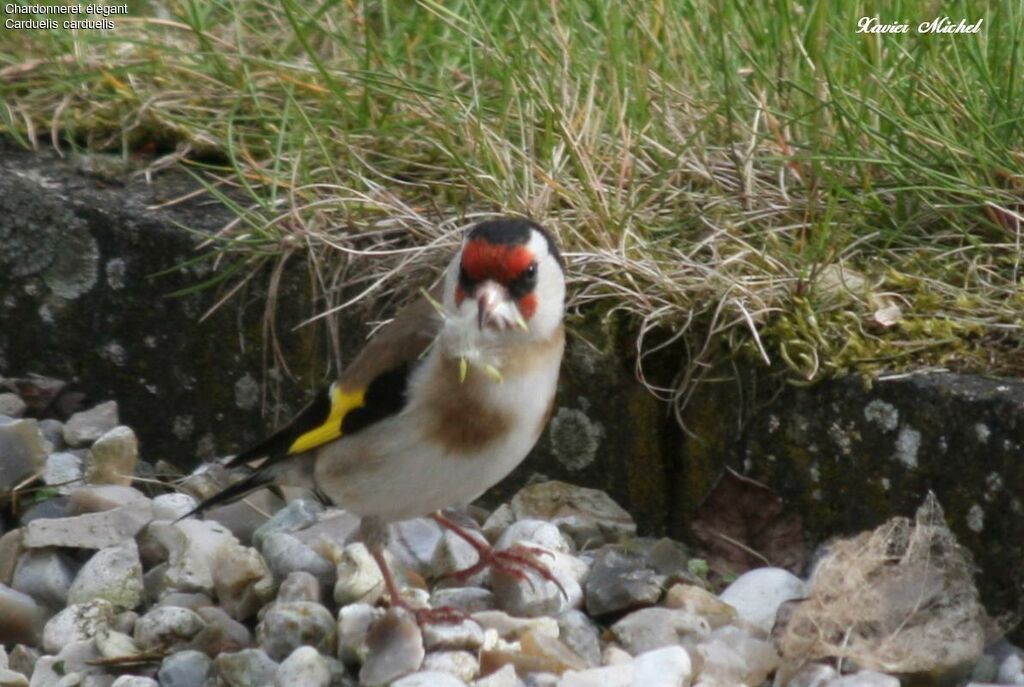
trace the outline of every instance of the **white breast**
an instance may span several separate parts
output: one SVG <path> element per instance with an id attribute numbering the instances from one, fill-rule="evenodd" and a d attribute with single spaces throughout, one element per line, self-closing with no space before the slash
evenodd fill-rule
<path id="1" fill-rule="evenodd" d="M 391 521 L 426 515 L 439 509 L 471 502 L 513 470 L 526 456 L 533 446 L 555 390 L 561 356 L 559 352 L 526 373 L 490 386 L 488 401 L 509 411 L 514 418 L 514 429 L 477 451 L 453 456 L 428 437 L 421 419 L 424 409 L 417 406 L 415 396 L 402 412 L 364 430 L 325 447 L 317 455 L 316 477 L 318 486 L 340 506 L 361 516 L 372 515 Z M 422 374 L 430 374 L 433 355 L 423 362 Z M 464 422 L 473 422 L 472 408 L 468 408 Z"/>

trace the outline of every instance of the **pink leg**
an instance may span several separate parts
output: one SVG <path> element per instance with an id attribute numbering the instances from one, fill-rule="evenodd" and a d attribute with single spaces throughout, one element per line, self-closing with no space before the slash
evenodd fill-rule
<path id="1" fill-rule="evenodd" d="M 402 608 L 413 614 L 417 622 L 421 626 L 428 623 L 441 624 L 458 624 L 465 620 L 466 616 L 454 608 L 444 607 L 435 609 L 425 608 L 413 608 L 403 599 L 381 549 L 374 547 L 369 549 L 380 570 L 391 600 L 391 606 Z"/>
<path id="2" fill-rule="evenodd" d="M 537 548 L 522 546 L 514 546 L 502 551 L 496 551 L 487 542 L 482 542 L 474 535 L 438 511 L 430 516 L 438 523 L 469 543 L 478 553 L 478 561 L 470 567 L 444 575 L 463 581 L 489 567 L 516 578 L 533 583 L 523 568 L 531 570 L 544 579 L 556 585 L 564 597 L 568 598 L 566 591 L 556 577 L 552 574 L 547 566 L 537 560 L 540 555 L 551 555 L 547 551 Z"/>

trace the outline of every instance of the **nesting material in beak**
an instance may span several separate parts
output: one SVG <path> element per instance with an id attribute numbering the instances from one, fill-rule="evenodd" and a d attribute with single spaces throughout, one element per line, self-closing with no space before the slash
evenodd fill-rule
<path id="1" fill-rule="evenodd" d="M 526 324 L 511 298 L 507 289 L 497 282 L 488 280 L 478 285 L 476 289 L 476 298 L 478 306 L 477 318 L 478 328 L 482 331 L 485 326 L 501 330 L 514 326 L 525 328 Z"/>

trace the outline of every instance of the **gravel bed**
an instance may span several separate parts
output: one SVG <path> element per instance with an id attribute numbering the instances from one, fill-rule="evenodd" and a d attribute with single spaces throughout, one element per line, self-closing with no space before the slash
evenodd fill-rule
<path id="1" fill-rule="evenodd" d="M 780 654 L 777 625 L 799 600 L 812 596 L 811 582 L 778 567 L 749 570 L 716 594 L 702 576 L 700 562 L 678 541 L 637 536 L 633 519 L 604 493 L 559 482 L 534 483 L 491 513 L 474 507 L 452 515 L 500 550 L 523 545 L 538 549 L 559 584 L 537 577 L 484 572 L 462 582 L 447 575 L 477 561 L 473 547 L 427 518 L 394 524 L 389 554 L 407 602 L 415 607 L 451 607 L 465 616 L 460 622 L 419 626 L 409 612 L 390 608 L 380 573 L 364 545 L 356 540 L 357 518 L 298 497 L 268 518 L 244 503 L 221 507 L 204 519 L 180 519 L 212 485 L 212 471 L 202 471 L 177 485 L 137 479 L 160 471 L 142 461 L 133 431 L 119 423 L 116 403 L 106 403 L 71 417 L 67 423 L 22 419 L 16 398 L 2 398 L 7 415 L 0 415 L 0 495 L 19 500 L 0 535 L 0 687 L 182 687 L 264 685 L 395 685 L 399 687 L 625 687 L 691 686 L 897 687 L 897 677 L 848 665 L 840 675 L 835 661 L 806 662 Z M 932 673 L 947 684 L 1024 684 L 1024 652 L 1003 640 L 970 651 L 952 667 L 937 658 Z M 25 489 L 34 474 L 46 486 L 44 491 Z"/>

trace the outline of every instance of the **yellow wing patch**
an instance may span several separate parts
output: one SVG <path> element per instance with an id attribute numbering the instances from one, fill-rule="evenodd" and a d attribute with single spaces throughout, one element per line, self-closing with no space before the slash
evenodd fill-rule
<path id="1" fill-rule="evenodd" d="M 331 407 L 327 419 L 320 425 L 300 435 L 291 445 L 288 450 L 288 455 L 300 453 L 310 450 L 334 440 L 342 436 L 341 425 L 345 416 L 352 410 L 363 406 L 365 401 L 365 389 L 352 392 L 344 392 L 337 383 L 330 387 Z"/>

